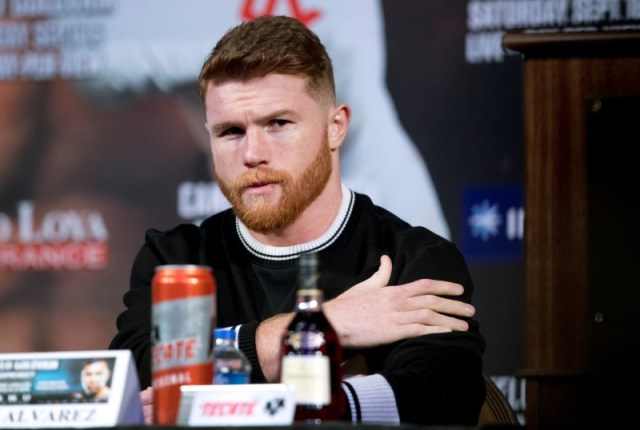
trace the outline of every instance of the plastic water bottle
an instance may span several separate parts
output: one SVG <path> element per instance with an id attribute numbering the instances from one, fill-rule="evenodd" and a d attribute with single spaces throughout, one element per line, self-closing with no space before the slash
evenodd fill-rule
<path id="1" fill-rule="evenodd" d="M 214 384 L 247 384 L 250 382 L 251 366 L 250 362 L 244 353 L 235 347 L 235 332 L 232 330 L 219 328 L 214 330 L 215 342 L 214 352 L 215 358 L 215 365 Z"/>

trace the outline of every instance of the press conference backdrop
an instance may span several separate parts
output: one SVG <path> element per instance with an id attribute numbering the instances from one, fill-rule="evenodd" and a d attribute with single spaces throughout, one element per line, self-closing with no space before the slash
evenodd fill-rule
<path id="1" fill-rule="evenodd" d="M 169 228 L 180 222 L 195 222 L 228 206 L 212 179 L 204 122 L 196 87 L 199 67 L 216 40 L 231 26 L 265 13 L 293 15 L 319 34 L 334 61 L 339 99 L 353 106 L 353 125 L 342 153 L 345 182 L 414 224 L 423 225 L 456 242 L 469 264 L 475 284 L 475 302 L 487 346 L 484 370 L 496 380 L 518 412 L 525 410 L 524 382 L 515 376 L 523 358 L 523 138 L 521 58 L 502 49 L 501 36 L 508 29 L 628 25 L 640 18 L 640 1 L 580 0 L 501 1 L 423 0 L 261 0 L 126 0 L 66 1 L 4 0 L 0 2 L 0 321 L 0 352 L 105 349 L 115 332 L 115 319 L 123 309 L 122 296 L 127 289 L 130 266 L 148 227 Z"/>

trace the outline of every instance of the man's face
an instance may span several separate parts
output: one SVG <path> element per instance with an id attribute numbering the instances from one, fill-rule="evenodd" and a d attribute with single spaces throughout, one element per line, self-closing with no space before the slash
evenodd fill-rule
<path id="1" fill-rule="evenodd" d="M 274 74 L 244 82 L 232 81 L 217 85 L 209 85 L 206 96 L 206 126 L 210 135 L 216 178 L 223 193 L 231 203 L 237 215 L 250 229 L 264 233 L 285 228 L 293 222 L 323 190 L 332 172 L 332 160 L 327 131 L 328 109 L 313 98 L 307 93 L 305 80 L 295 76 Z"/>
<path id="2" fill-rule="evenodd" d="M 98 393 L 102 387 L 106 386 L 110 375 L 110 372 L 107 363 L 103 361 L 98 361 L 86 365 L 83 369 L 81 373 L 82 384 L 85 390 L 90 393 Z"/>

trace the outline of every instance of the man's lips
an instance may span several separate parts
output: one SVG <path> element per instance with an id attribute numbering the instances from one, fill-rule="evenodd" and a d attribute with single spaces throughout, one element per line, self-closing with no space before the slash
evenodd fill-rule
<path id="1" fill-rule="evenodd" d="M 246 190 L 247 191 L 253 194 L 258 194 L 270 191 L 277 183 L 278 182 L 254 182 L 249 185 L 245 188 Z"/>

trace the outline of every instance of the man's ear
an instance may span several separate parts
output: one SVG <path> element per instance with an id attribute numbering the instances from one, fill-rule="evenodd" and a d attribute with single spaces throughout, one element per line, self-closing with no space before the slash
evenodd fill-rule
<path id="1" fill-rule="evenodd" d="M 343 103 L 335 107 L 332 111 L 329 120 L 328 133 L 329 143 L 331 151 L 337 150 L 343 142 L 346 136 L 349 127 L 351 116 L 351 110 L 349 106 Z"/>

